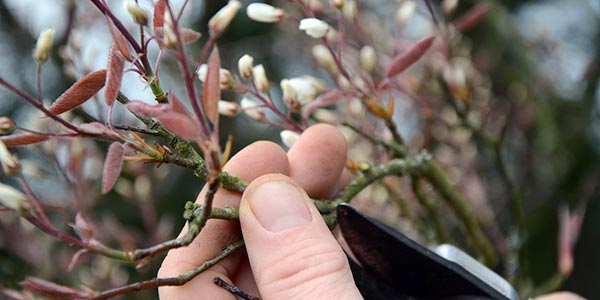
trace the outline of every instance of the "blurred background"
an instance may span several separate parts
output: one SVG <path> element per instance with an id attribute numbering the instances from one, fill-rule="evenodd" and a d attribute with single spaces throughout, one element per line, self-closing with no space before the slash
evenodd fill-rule
<path id="1" fill-rule="evenodd" d="M 459 41 L 469 50 L 478 69 L 483 73 L 498 97 L 513 99 L 517 104 L 508 132 L 505 153 L 517 186 L 525 196 L 526 225 L 529 230 L 526 265 L 538 285 L 555 273 L 557 257 L 557 208 L 562 202 L 573 208 L 580 203 L 588 204 L 579 242 L 575 249 L 575 268 L 563 288 L 579 293 L 589 299 L 600 299 L 597 275 L 600 271 L 600 171 L 600 69 L 600 0 L 519 0 L 491 1 L 459 0 L 455 16 L 481 2 L 491 3 L 492 9 L 487 17 Z M 69 206 L 80 208 L 101 231 L 97 233 L 102 240 L 122 248 L 146 246 L 173 236 L 184 222 L 181 216 L 183 203 L 194 199 L 202 184 L 189 172 L 167 165 L 160 168 L 138 164 L 128 164 L 113 193 L 99 196 L 99 181 L 106 144 L 89 141 L 58 141 L 17 150 L 24 163 L 24 171 L 47 206 L 54 221 L 66 228 L 75 215 L 62 213 Z M 35 95 L 36 62 L 30 57 L 38 34 L 49 25 L 56 29 L 52 59 L 42 69 L 44 99 L 53 100 L 83 74 L 105 67 L 111 37 L 103 18 L 91 4 L 81 0 L 0 0 L 0 73 L 7 81 Z M 65 271 L 75 250 L 66 247 L 43 235 L 11 215 L 0 213 L 0 286 L 12 288 L 28 274 L 63 283 L 78 282 L 91 286 L 115 286 L 156 274 L 160 258 L 141 270 L 90 255 L 83 257 L 75 270 L 69 273 Z M 287 24 L 274 25 L 257 23 L 248 19 L 242 9 L 226 33 L 219 41 L 223 66 L 234 71 L 239 57 L 247 53 L 266 66 L 272 82 L 306 73 L 320 75 L 304 40 L 288 34 L 295 26 Z M 234 151 L 258 139 L 278 140 L 278 130 L 252 122 L 245 117 L 222 121 L 223 134 L 234 134 Z M 17 124 L 39 129 L 49 128 L 48 121 L 4 88 L 0 88 L 0 115 L 12 117 Z M 209 18 L 228 1 L 201 1 L 193 0 L 184 15 L 184 24 L 208 36 L 206 25 Z M 399 33 L 403 36 L 419 36 L 430 17 L 423 1 L 417 1 L 417 13 Z M 125 74 L 123 91 L 134 99 L 152 102 L 153 95 L 134 74 Z M 175 63 L 167 58 L 161 67 L 162 84 L 184 95 Z M 103 99 L 94 99 L 71 117 L 79 120 L 104 119 L 107 113 L 101 105 Z M 396 7 L 403 1 L 357 1 L 385 15 L 386 7 Z M 119 1 L 109 1 L 119 18 L 135 32 L 135 26 Z M 415 136 L 425 126 L 418 120 L 405 123 L 401 131 Z M 492 187 L 499 180 L 493 177 L 483 183 L 490 186 L 490 201 L 506 197 Z M 502 211 L 506 201 L 499 200 L 493 208 Z M 151 11 L 151 1 L 141 0 L 139 4 Z M 147 298 L 150 294 L 130 295 L 126 299 Z M 200 53 L 200 44 L 191 47 L 188 53 Z M 117 111 L 117 121 L 125 118 L 125 111 Z M 224 94 L 225 99 L 234 100 L 236 95 Z M 483 169 L 491 164 L 481 157 Z M 5 176 L 1 176 L 2 182 L 15 183 Z M 151 47 L 152 62 L 158 50 Z M 439 8 L 440 1 L 431 1 Z M 498 217 L 500 223 L 508 221 Z"/>

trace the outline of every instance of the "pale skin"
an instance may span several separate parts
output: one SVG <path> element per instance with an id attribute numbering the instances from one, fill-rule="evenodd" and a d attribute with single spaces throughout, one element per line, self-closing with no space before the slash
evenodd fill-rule
<path id="1" fill-rule="evenodd" d="M 163 287 L 159 289 L 159 297 L 164 300 L 189 300 L 196 299 L 229 300 L 235 298 L 232 294 L 213 283 L 213 278 L 218 277 L 237 286 L 248 294 L 260 296 L 264 300 L 286 299 L 290 300 L 363 299 L 354 283 L 347 259 L 342 249 L 323 221 L 308 197 L 327 198 L 333 196 L 349 182 L 350 177 L 344 170 L 348 146 L 342 134 L 335 127 L 324 124 L 309 127 L 287 153 L 272 142 L 257 142 L 248 146 L 235 155 L 224 167 L 225 171 L 251 182 L 243 195 L 222 189 L 215 196 L 214 207 L 236 206 L 240 208 L 240 223 L 211 219 L 190 246 L 169 251 L 158 273 L 158 277 L 170 277 L 185 273 L 216 255 L 226 246 L 244 237 L 246 248 L 227 257 L 211 268 L 180 287 Z M 578 299 L 582 298 L 566 298 L 547 295 L 543 300 Z M 197 202 L 203 203 L 206 188 L 198 195 Z"/>

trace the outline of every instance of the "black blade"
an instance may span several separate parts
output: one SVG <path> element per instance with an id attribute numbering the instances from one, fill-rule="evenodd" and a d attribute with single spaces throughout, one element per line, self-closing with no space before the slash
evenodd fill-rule
<path id="1" fill-rule="evenodd" d="M 506 297 L 458 265 L 445 259 L 440 256 L 380 222 L 365 215 L 348 205 L 343 205 L 338 206 L 337 213 L 338 221 L 343 235 L 353 253 L 364 270 L 353 273 L 360 278 L 354 280 L 371 282 L 375 279 L 394 291 L 395 295 L 400 295 L 406 298 L 393 298 L 397 299 L 441 299 L 468 296 L 476 299 L 509 300 Z M 365 290 L 374 284 L 366 284 Z M 378 291 L 364 291 L 372 294 Z M 381 299 L 375 297 L 371 299 Z"/>

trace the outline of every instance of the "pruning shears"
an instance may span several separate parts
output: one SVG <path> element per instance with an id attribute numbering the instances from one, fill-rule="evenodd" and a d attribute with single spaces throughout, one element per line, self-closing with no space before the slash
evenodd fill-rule
<path id="1" fill-rule="evenodd" d="M 449 244 L 443 244 L 433 249 L 426 248 L 404 235 L 376 220 L 367 216 L 346 203 L 337 207 L 337 218 L 343 235 L 357 261 L 349 260 L 357 286 L 366 300 L 436 300 L 440 299 L 455 300 L 518 300 L 517 292 L 506 280 L 461 250 Z"/>

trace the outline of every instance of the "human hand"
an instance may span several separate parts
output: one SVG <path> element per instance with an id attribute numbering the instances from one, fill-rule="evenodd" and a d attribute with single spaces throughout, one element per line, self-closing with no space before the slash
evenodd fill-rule
<path id="1" fill-rule="evenodd" d="M 237 251 L 181 287 L 163 287 L 159 289 L 159 298 L 183 300 L 193 299 L 230 300 L 234 296 L 213 283 L 213 277 L 219 277 L 252 295 L 260 295 L 264 300 L 279 299 L 362 299 L 352 277 L 346 257 L 307 195 L 318 198 L 331 197 L 348 183 L 349 177 L 343 173 L 346 158 L 347 144 L 340 132 L 333 126 L 321 124 L 308 128 L 287 154 L 276 144 L 268 142 L 258 142 L 250 145 L 234 156 L 223 169 L 228 172 L 251 182 L 240 200 L 240 194 L 221 189 L 215 194 L 214 207 L 239 206 L 241 231 L 234 222 L 219 220 L 209 220 L 203 230 L 189 246 L 169 251 L 158 273 L 158 277 L 170 277 L 185 273 L 216 255 L 226 246 L 244 236 L 247 252 Z M 197 202 L 203 202 L 206 191 L 206 186 L 198 197 Z"/>

